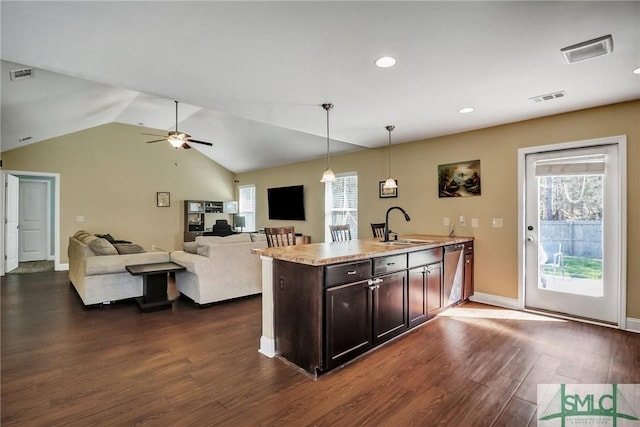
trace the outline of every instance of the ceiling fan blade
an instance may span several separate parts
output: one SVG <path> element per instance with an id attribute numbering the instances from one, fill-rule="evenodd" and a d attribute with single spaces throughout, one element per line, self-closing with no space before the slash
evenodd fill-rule
<path id="1" fill-rule="evenodd" d="M 185 141 L 181 146 L 181 148 L 185 149 L 189 149 L 191 148 Z"/>
<path id="2" fill-rule="evenodd" d="M 188 139 L 189 142 L 197 143 L 209 146 L 213 146 L 213 144 L 209 142 L 206 142 L 192 139 Z"/>
<path id="3" fill-rule="evenodd" d="M 155 134 L 145 133 L 141 133 L 141 135 L 157 136 L 160 137 L 166 137 L 166 135 Z"/>
<path id="4" fill-rule="evenodd" d="M 162 141 L 166 141 L 166 138 L 162 138 L 164 139 L 152 140 L 153 141 L 148 141 L 145 143 L 153 143 Z"/>

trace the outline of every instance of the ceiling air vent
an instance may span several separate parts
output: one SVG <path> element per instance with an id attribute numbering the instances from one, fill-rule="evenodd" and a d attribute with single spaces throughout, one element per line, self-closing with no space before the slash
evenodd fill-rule
<path id="1" fill-rule="evenodd" d="M 567 63 L 570 64 L 582 61 L 613 52 L 613 42 L 611 34 L 580 43 L 560 49 Z"/>
<path id="2" fill-rule="evenodd" d="M 25 69 L 11 70 L 10 73 L 10 77 L 11 81 L 15 81 L 33 78 L 34 74 L 34 72 L 33 68 L 23 68 Z"/>
<path id="3" fill-rule="evenodd" d="M 537 103 L 540 102 L 544 101 L 548 101 L 564 97 L 566 96 L 566 92 L 564 91 L 559 91 L 557 92 L 551 93 L 530 98 L 528 99 L 530 99 Z"/>

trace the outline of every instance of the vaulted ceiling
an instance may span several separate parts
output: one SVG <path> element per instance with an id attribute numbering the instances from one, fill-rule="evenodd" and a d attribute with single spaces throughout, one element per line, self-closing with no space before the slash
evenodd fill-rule
<path id="1" fill-rule="evenodd" d="M 640 65 L 640 2 L 452 2 L 342 1 L 242 2 L 238 1 L 46 2 L 1 1 L 2 112 L 2 151 L 110 122 L 140 125 L 140 132 L 132 132 L 130 144 L 143 144 L 150 138 L 139 133 L 155 129 L 162 133 L 175 127 L 174 100 L 180 100 L 179 128 L 197 139 L 213 142 L 214 147 L 192 146 L 230 170 L 241 172 L 321 157 L 326 154 L 326 114 L 320 105 L 328 101 L 336 105 L 330 114 L 331 153 L 337 153 L 387 145 L 386 124 L 396 125 L 391 142 L 401 143 L 640 98 L 640 75 L 631 72 Z M 613 40 L 613 53 L 567 65 L 560 49 L 610 34 Z M 10 71 L 27 67 L 35 69 L 32 79 L 10 80 Z M 385 69 L 374 67 L 374 59 L 387 55 L 397 58 L 396 66 Z M 531 98 L 561 91 L 565 95 L 538 102 Z M 474 107 L 474 113 L 459 114 L 461 107 Z"/>

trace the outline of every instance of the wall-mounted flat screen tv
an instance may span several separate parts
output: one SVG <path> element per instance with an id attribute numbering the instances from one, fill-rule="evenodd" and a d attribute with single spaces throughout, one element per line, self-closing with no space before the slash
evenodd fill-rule
<path id="1" fill-rule="evenodd" d="M 297 220 L 301 221 L 305 220 L 304 197 L 304 185 L 293 186 L 272 188 L 267 188 L 268 204 L 268 211 L 269 219 L 276 220 Z"/>

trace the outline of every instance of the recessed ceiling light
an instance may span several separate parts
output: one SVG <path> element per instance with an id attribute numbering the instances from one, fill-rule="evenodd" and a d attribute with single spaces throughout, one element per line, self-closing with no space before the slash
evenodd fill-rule
<path id="1" fill-rule="evenodd" d="M 459 113 L 465 114 L 470 113 L 474 111 L 474 108 L 470 107 L 464 107 L 459 110 Z"/>
<path id="2" fill-rule="evenodd" d="M 634 75 L 635 74 L 640 74 L 640 67 L 636 68 L 633 70 Z"/>
<path id="3" fill-rule="evenodd" d="M 375 60 L 375 65 L 380 68 L 388 68 L 394 66 L 396 63 L 396 59 L 392 57 L 388 56 L 384 56 Z"/>

